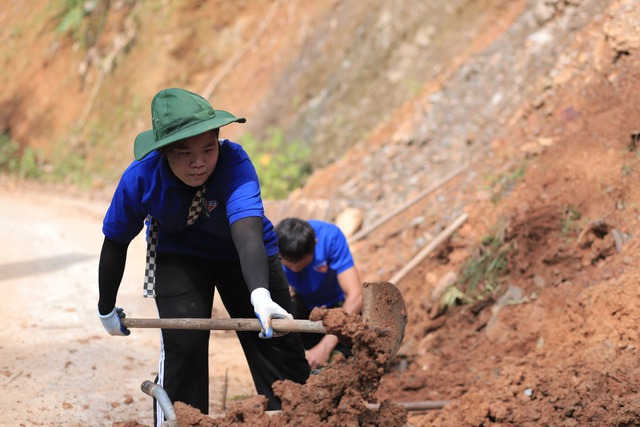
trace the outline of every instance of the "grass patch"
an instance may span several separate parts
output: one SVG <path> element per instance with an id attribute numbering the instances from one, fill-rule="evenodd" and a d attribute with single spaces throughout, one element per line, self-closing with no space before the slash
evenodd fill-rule
<path id="1" fill-rule="evenodd" d="M 0 133 L 0 171 L 11 173 L 15 173 L 18 169 L 19 165 L 19 144 L 11 139 L 9 135 L 5 133 Z"/>
<path id="2" fill-rule="evenodd" d="M 579 222 L 582 217 L 581 213 L 571 206 L 567 206 L 564 210 L 563 215 L 561 222 L 561 231 L 562 237 L 566 239 L 570 234 L 575 234 L 576 238 L 581 228 Z"/>
<path id="3" fill-rule="evenodd" d="M 441 303 L 443 307 L 449 307 L 460 304 L 472 304 L 486 299 L 496 294 L 500 289 L 500 279 L 509 272 L 508 256 L 512 249 L 512 245 L 505 241 L 504 228 L 494 234 L 483 238 L 478 246 L 474 249 L 473 254 L 466 262 L 463 267 L 460 279 L 443 293 Z"/>
<path id="4" fill-rule="evenodd" d="M 7 132 L 0 134 L 0 171 L 16 176 L 23 179 L 38 179 L 42 176 L 41 159 L 39 151 L 30 147 L 25 148 L 21 154 L 19 144 L 11 139 Z"/>
<path id="5" fill-rule="evenodd" d="M 8 134 L 4 133 L 0 135 L 0 171 L 22 179 L 36 180 L 44 182 L 63 182 L 88 186 L 90 182 L 90 174 L 86 173 L 87 166 L 84 158 L 79 151 L 67 148 L 57 150 L 51 162 L 45 161 L 41 151 L 32 147 L 27 147 L 21 150 L 19 144 L 11 139 Z M 65 143 L 60 143 L 57 147 L 66 147 Z"/>
<path id="6" fill-rule="evenodd" d="M 489 187 L 491 190 L 491 200 L 494 205 L 498 204 L 504 195 L 510 192 L 515 186 L 517 182 L 523 179 L 528 165 L 525 162 L 513 171 L 499 176 L 494 179 L 490 180 Z"/>

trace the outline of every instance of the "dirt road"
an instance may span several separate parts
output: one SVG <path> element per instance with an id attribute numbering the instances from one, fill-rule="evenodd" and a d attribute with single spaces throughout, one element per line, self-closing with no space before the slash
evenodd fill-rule
<path id="1" fill-rule="evenodd" d="M 135 329 L 129 337 L 111 337 L 103 329 L 96 314 L 98 257 L 102 241 L 101 222 L 108 201 L 68 195 L 61 189 L 24 188 L 0 180 L 0 234 L 3 238 L 0 250 L 0 311 L 3 316 L 0 331 L 0 404 L 3 412 L 0 421 L 1 426 L 111 426 L 115 423 L 134 421 L 152 426 L 151 398 L 140 391 L 142 381 L 156 378 L 159 343 L 159 330 Z M 213 331 L 211 343 L 210 401 L 212 412 L 220 409 L 227 375 L 227 403 L 236 398 L 256 394 L 234 332 Z M 129 317 L 154 317 L 156 312 L 153 300 L 144 299 L 141 292 L 145 247 L 143 238 L 139 236 L 130 246 L 127 267 L 117 301 Z M 217 301 L 213 315 L 228 316 Z"/>

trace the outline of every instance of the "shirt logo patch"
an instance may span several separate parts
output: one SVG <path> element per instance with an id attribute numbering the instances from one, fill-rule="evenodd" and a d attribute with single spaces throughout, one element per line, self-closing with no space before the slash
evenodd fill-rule
<path id="1" fill-rule="evenodd" d="M 326 261 L 322 261 L 322 262 L 317 264 L 313 266 L 313 268 L 316 272 L 325 273 L 329 270 L 328 265 Z"/>
<path id="2" fill-rule="evenodd" d="M 216 200 L 208 200 L 207 203 L 206 208 L 207 206 L 207 211 L 210 212 L 216 208 L 218 204 L 218 201 Z"/>

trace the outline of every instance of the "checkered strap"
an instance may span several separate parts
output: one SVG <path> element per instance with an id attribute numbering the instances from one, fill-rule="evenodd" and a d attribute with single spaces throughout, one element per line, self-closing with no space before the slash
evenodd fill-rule
<path id="1" fill-rule="evenodd" d="M 146 265 L 145 272 L 143 295 L 146 298 L 155 298 L 155 284 L 156 250 L 158 239 L 158 235 L 159 225 L 157 220 L 149 216 L 148 218 L 149 224 L 149 229 L 147 239 Z"/>
<path id="2" fill-rule="evenodd" d="M 150 216 L 148 216 L 149 228 L 147 239 L 146 263 L 143 296 L 146 298 L 155 298 L 156 261 L 159 225 L 158 221 Z M 206 187 L 203 185 L 196 193 L 191 203 L 187 217 L 187 226 L 193 225 L 203 211 L 206 203 Z"/>
<path id="3" fill-rule="evenodd" d="M 191 225 L 197 220 L 199 216 L 202 212 L 206 203 L 206 188 L 204 185 L 198 189 L 191 204 L 187 217 L 187 226 Z"/>

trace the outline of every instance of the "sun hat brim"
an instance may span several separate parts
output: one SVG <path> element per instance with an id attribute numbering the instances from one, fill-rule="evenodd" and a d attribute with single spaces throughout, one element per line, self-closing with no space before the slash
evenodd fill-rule
<path id="1" fill-rule="evenodd" d="M 236 117 L 226 111 L 220 110 L 215 110 L 215 117 L 192 125 L 156 141 L 155 133 L 153 129 L 142 132 L 136 137 L 134 144 L 134 155 L 136 160 L 141 160 L 150 152 L 178 141 L 187 138 L 215 129 L 222 127 L 234 122 L 243 123 L 247 120 L 241 117 Z"/>

